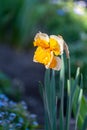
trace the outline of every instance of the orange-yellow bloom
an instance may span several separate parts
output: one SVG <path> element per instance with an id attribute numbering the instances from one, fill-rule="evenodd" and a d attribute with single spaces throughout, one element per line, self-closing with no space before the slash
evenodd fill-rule
<path id="1" fill-rule="evenodd" d="M 49 48 L 51 52 L 52 50 L 56 56 L 61 55 L 63 53 L 64 45 L 64 41 L 62 37 L 61 36 L 51 35 L 50 38 L 47 34 L 39 32 L 40 33 L 37 33 L 34 39 L 34 46 L 37 46 L 47 49 Z"/>
<path id="2" fill-rule="evenodd" d="M 50 50 L 52 50 L 56 56 L 59 55 L 61 55 L 63 53 L 64 45 L 64 41 L 62 37 L 60 36 L 51 35 L 50 38 Z"/>
<path id="3" fill-rule="evenodd" d="M 45 49 L 40 47 L 38 47 L 35 52 L 34 56 L 33 61 L 41 63 L 45 65 L 46 65 L 50 62 L 51 58 L 51 54 L 49 49 Z"/>
<path id="4" fill-rule="evenodd" d="M 49 65 L 45 66 L 47 69 L 50 68 L 56 70 L 60 70 L 61 68 L 61 59 L 60 58 L 53 55 L 52 54 L 51 61 L 47 64 Z"/>
<path id="5" fill-rule="evenodd" d="M 60 36 L 52 35 L 48 36 L 47 34 L 39 32 L 40 33 L 37 33 L 34 39 L 34 46 L 37 46 L 37 48 L 34 55 L 33 61 L 36 62 L 40 63 L 44 65 L 45 65 L 46 68 L 51 68 L 55 70 L 60 70 L 61 68 L 61 59 L 58 57 L 56 56 L 62 55 L 64 50 L 64 41 L 62 37 Z"/>
<path id="6" fill-rule="evenodd" d="M 46 68 L 51 68 L 57 70 L 59 70 L 61 67 L 61 59 L 53 55 L 53 52 L 49 52 L 51 51 L 49 49 L 45 49 L 40 47 L 38 47 L 35 52 L 33 60 L 35 62 L 37 62 L 45 65 Z"/>
<path id="7" fill-rule="evenodd" d="M 47 34 L 39 32 L 40 33 L 37 33 L 34 39 L 34 46 L 39 46 L 43 48 L 49 48 L 49 38 Z"/>

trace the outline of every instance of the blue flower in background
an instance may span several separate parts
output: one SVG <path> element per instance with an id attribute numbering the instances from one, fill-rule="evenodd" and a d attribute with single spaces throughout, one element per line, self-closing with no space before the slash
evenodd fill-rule
<path id="1" fill-rule="evenodd" d="M 24 119 L 21 117 L 19 117 L 19 121 L 22 125 L 24 123 Z"/>
<path id="2" fill-rule="evenodd" d="M 9 106 L 11 107 L 15 107 L 16 105 L 16 103 L 12 101 L 9 101 Z"/>
<path id="3" fill-rule="evenodd" d="M 4 125 L 3 124 L 3 121 L 1 119 L 0 121 L 0 126 Z"/>
<path id="4" fill-rule="evenodd" d="M 17 123 L 16 126 L 16 128 L 22 128 L 22 124 L 21 123 Z"/>
<path id="5" fill-rule="evenodd" d="M 0 100 L 5 101 L 6 101 L 7 103 L 8 99 L 4 94 L 0 94 Z"/>
<path id="6" fill-rule="evenodd" d="M 3 119 L 3 115 L 1 111 L 0 114 L 0 120 Z"/>
<path id="7" fill-rule="evenodd" d="M 65 11 L 63 9 L 59 9 L 56 11 L 58 15 L 63 16 L 65 15 Z"/>
<path id="8" fill-rule="evenodd" d="M 27 110 L 27 105 L 25 101 L 22 101 L 21 103 L 24 109 Z"/>
<path id="9" fill-rule="evenodd" d="M 34 114 L 30 114 L 27 110 L 27 105 L 25 101 L 21 101 L 20 103 L 17 103 L 13 101 L 9 100 L 9 98 L 7 98 L 4 94 L 0 94 L 0 128 L 1 126 L 3 130 L 5 129 L 8 130 L 18 130 L 16 129 L 23 130 L 31 130 L 32 126 L 34 129 L 38 126 L 38 122 L 36 120 L 36 115 Z"/>
<path id="10" fill-rule="evenodd" d="M 26 128 L 26 130 L 31 130 L 28 128 Z"/>
<path id="11" fill-rule="evenodd" d="M 12 121 L 16 118 L 16 114 L 14 113 L 10 113 L 9 118 L 10 121 Z"/>

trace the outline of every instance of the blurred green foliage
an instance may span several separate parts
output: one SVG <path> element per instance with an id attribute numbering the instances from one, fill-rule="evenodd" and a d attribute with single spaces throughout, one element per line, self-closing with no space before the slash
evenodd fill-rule
<path id="1" fill-rule="evenodd" d="M 0 93 L 3 93 L 7 95 L 13 99 L 15 99 L 15 101 L 19 101 L 21 99 L 22 93 L 22 89 L 23 89 L 20 83 L 17 83 L 20 81 L 15 80 L 17 81 L 13 82 L 12 81 L 8 76 L 1 72 L 0 73 Z"/>
<path id="2" fill-rule="evenodd" d="M 8 42 L 12 44 L 13 45 L 23 47 L 27 45 L 25 44 L 29 45 L 28 44 L 31 39 L 29 39 L 32 35 L 32 29 L 35 25 L 38 20 L 36 17 L 33 17 L 33 14 L 35 14 L 34 9 L 37 5 L 39 3 L 43 3 L 43 0 L 42 1 L 40 0 L 32 0 L 34 1 L 26 0 L 17 0 L 13 1 L 9 0 L 1 0 L 0 3 L 0 40 Z"/>
<path id="3" fill-rule="evenodd" d="M 87 101 L 85 96 L 84 98 L 84 94 L 81 99 L 81 103 L 80 101 L 81 105 L 80 103 L 80 109 L 78 117 L 78 129 L 80 130 L 84 130 L 83 127 L 83 126 L 85 122 L 86 119 L 86 129 L 87 127 Z M 77 102 L 77 98 L 79 91 L 79 87 L 77 87 L 76 90 L 74 98 L 73 107 L 73 112 L 75 117 L 76 115 L 77 110 L 76 106 L 78 103 Z"/>
<path id="4" fill-rule="evenodd" d="M 86 89 L 87 79 L 87 75 L 86 77 L 87 69 L 87 59 L 86 61 L 87 52 L 87 9 L 85 8 L 81 10 L 85 11 L 83 15 L 76 14 L 74 10 L 75 10 L 76 7 L 73 2 L 62 2 L 57 4 L 53 4 L 49 3 L 49 0 L 47 2 L 42 0 L 31 0 L 33 1 L 27 0 L 14 0 L 16 1 L 8 0 L 0 0 L 0 39 L 1 41 L 5 41 L 5 43 L 10 43 L 15 46 L 17 47 L 24 48 L 31 47 L 32 45 L 33 38 L 38 31 L 45 32 L 49 34 L 59 34 L 63 36 L 66 42 L 68 42 L 68 43 L 70 50 L 71 60 L 72 73 L 74 76 L 77 66 L 79 66 L 81 67 L 84 78 L 84 85 Z"/>
<path id="5" fill-rule="evenodd" d="M 26 46 L 30 45 L 33 37 L 36 33 L 38 31 L 42 31 L 47 32 L 51 34 L 61 34 L 67 42 L 75 42 L 81 39 L 81 33 L 83 32 L 87 33 L 87 21 L 86 23 L 87 15 L 87 11 L 85 11 L 85 15 L 79 15 L 75 14 L 73 10 L 74 6 L 73 3 L 67 3 L 53 4 L 44 2 L 40 2 L 40 0 L 32 0 L 34 1 L 26 0 L 17 0 L 13 1 L 9 0 L 5 1 L 7 0 L 2 1 L 2 0 L 0 2 L 0 35 L 1 39 L 2 37 L 7 35 L 7 39 L 8 38 L 13 41 L 10 41 L 15 44 L 19 44 L 22 46 Z M 9 38 L 8 36 L 9 34 Z"/>

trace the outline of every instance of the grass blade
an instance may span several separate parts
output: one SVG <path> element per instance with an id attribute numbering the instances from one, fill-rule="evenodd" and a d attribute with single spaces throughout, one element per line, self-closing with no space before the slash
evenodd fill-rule
<path id="1" fill-rule="evenodd" d="M 75 79 L 74 84 L 72 87 L 71 94 L 71 106 L 72 106 L 74 99 L 75 92 L 76 88 L 78 85 L 80 73 L 80 68 L 78 66 Z"/>
<path id="2" fill-rule="evenodd" d="M 79 117 L 80 108 L 82 97 L 83 91 L 82 87 L 83 89 L 83 78 L 81 74 L 81 79 L 80 86 L 78 94 L 77 101 L 76 113 L 76 117 L 75 126 L 75 130 L 77 130 L 78 117 Z"/>
<path id="3" fill-rule="evenodd" d="M 83 125 L 82 130 L 87 130 L 87 115 L 86 115 Z"/>
<path id="4" fill-rule="evenodd" d="M 76 117 L 75 126 L 75 130 L 77 130 L 77 126 L 79 114 L 81 102 L 83 90 L 81 89 L 79 89 L 78 96 L 77 95 L 77 100 L 76 113 Z"/>

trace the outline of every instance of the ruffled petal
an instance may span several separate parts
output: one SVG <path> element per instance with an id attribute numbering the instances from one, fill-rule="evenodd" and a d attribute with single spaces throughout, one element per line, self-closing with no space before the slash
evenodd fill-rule
<path id="1" fill-rule="evenodd" d="M 40 33 L 37 33 L 34 39 L 34 46 L 39 46 L 43 48 L 49 48 L 49 36 L 47 34 L 39 32 Z"/>
<path id="2" fill-rule="evenodd" d="M 62 65 L 62 61 L 59 57 L 55 57 L 56 61 L 56 66 L 52 69 L 59 71 L 60 70 Z"/>
<path id="3" fill-rule="evenodd" d="M 60 58 L 53 55 L 53 53 L 51 53 L 51 59 L 49 63 L 47 63 L 49 64 L 45 66 L 47 69 L 50 68 L 58 71 L 59 70 L 61 69 L 61 65 L 62 63 Z"/>
<path id="4" fill-rule="evenodd" d="M 51 59 L 51 54 L 49 49 L 45 49 L 40 47 L 38 47 L 35 52 L 33 60 L 35 62 L 41 63 L 45 65 L 49 64 L 49 63 Z"/>
<path id="5" fill-rule="evenodd" d="M 54 52 L 54 54 L 58 56 L 58 55 L 62 55 L 63 54 L 64 46 L 64 41 L 62 37 L 61 36 L 51 35 L 50 36 L 50 50 Z"/>

